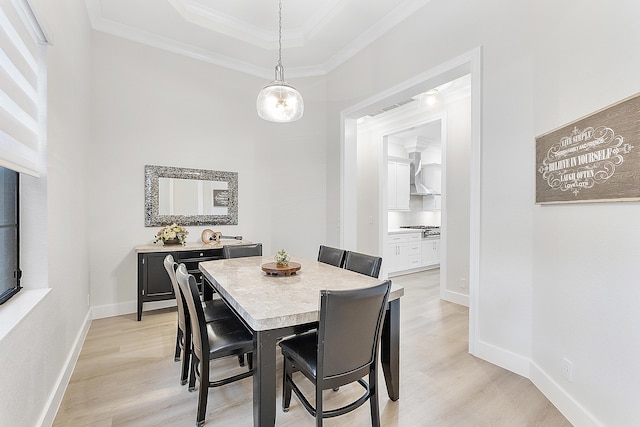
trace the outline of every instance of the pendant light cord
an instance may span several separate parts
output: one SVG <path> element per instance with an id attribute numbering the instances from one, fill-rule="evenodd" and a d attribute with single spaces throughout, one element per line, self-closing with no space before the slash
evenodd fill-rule
<path id="1" fill-rule="evenodd" d="M 279 36 L 278 40 L 279 48 L 279 54 L 278 65 L 282 66 L 281 56 L 282 58 L 282 1 L 280 0 L 279 3 Z"/>

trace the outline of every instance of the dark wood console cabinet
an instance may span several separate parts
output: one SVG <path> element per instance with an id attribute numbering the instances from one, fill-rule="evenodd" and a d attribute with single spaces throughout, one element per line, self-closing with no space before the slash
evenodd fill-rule
<path id="1" fill-rule="evenodd" d="M 137 257 L 138 288 L 137 299 L 137 320 L 141 320 L 142 316 L 143 302 L 158 301 L 174 299 L 175 297 L 170 279 L 164 267 L 164 259 L 167 254 L 171 254 L 176 262 L 185 264 L 190 274 L 194 276 L 201 289 L 202 283 L 202 275 L 198 267 L 199 262 L 222 259 L 222 245 L 214 248 L 200 244 L 188 244 L 184 246 L 162 246 L 146 245 L 136 247 Z"/>

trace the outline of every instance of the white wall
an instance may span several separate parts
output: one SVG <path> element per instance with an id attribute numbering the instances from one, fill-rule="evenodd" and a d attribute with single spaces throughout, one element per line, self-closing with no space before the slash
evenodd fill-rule
<path id="1" fill-rule="evenodd" d="M 304 118 L 296 122 L 285 124 L 265 122 L 256 115 L 255 102 L 258 92 L 267 82 L 254 77 L 94 31 L 92 38 L 92 80 L 93 84 L 92 113 L 93 138 L 89 150 L 89 197 L 91 256 L 91 303 L 99 315 L 133 312 L 135 308 L 137 279 L 134 246 L 151 243 L 158 227 L 144 227 L 144 168 L 145 164 L 218 170 L 238 172 L 238 226 L 189 227 L 189 242 L 198 242 L 204 227 L 243 237 L 249 241 L 262 242 L 265 256 L 283 248 L 298 256 L 316 258 L 319 244 L 325 241 L 325 118 L 324 114 L 325 86 L 321 79 L 301 79 L 294 82 L 303 95 L 306 105 Z"/>
<path id="2" fill-rule="evenodd" d="M 41 0 L 33 2 L 54 35 L 55 46 L 48 48 L 48 138 L 46 150 L 46 167 L 40 181 L 36 182 L 31 178 L 23 178 L 22 211 L 28 213 L 23 216 L 22 226 L 28 239 L 24 246 L 33 248 L 23 253 L 23 267 L 32 270 L 25 272 L 25 285 L 28 289 L 13 298 L 22 298 L 31 289 L 49 287 L 50 291 L 40 302 L 0 343 L 0 356 L 3 372 L 0 384 L 0 424 L 8 426 L 29 426 L 50 424 L 55 413 L 46 413 L 50 405 L 62 396 L 54 395 L 70 373 L 69 364 L 76 341 L 81 340 L 88 324 L 89 260 L 86 227 L 87 223 L 85 189 L 86 173 L 86 149 L 90 136 L 89 106 L 90 90 L 90 31 L 83 2 L 68 0 L 58 0 L 54 6 Z M 42 257 L 41 246 L 49 244 L 50 251 Z M 2 310 L 9 310 L 14 300 L 4 304 Z M 46 233 L 33 235 L 34 230 Z"/>
<path id="3" fill-rule="evenodd" d="M 544 206 L 533 207 L 533 357 L 538 383 L 548 388 L 550 381 L 556 381 L 561 389 L 583 406 L 603 425 L 612 426 L 640 425 L 640 407 L 637 402 L 640 382 L 640 313 L 638 307 L 640 297 L 638 260 L 640 256 L 640 229 L 635 223 L 640 214 L 640 204 L 635 202 Z M 635 19 L 640 13 L 640 3 L 629 0 L 592 4 L 587 8 L 576 2 L 554 2 L 545 0 L 538 5 L 545 13 L 545 25 L 558 31 L 543 33 L 531 51 L 535 65 L 531 87 L 535 94 L 532 106 L 534 136 L 555 128 L 640 91 L 640 30 Z M 565 381 L 561 373 L 562 361 L 565 357 L 573 363 L 574 382 Z M 580 25 L 574 29 L 566 27 L 568 15 Z"/>
<path id="4" fill-rule="evenodd" d="M 540 207 L 534 206 L 534 136 L 638 92 L 640 28 L 633 21 L 640 13 L 640 4 L 631 0 L 585 4 L 577 1 L 512 2 L 504 0 L 432 0 L 421 10 L 328 76 L 329 122 L 328 195 L 338 191 L 339 181 L 333 178 L 338 170 L 340 131 L 338 127 L 340 112 L 465 52 L 482 45 L 482 74 L 481 241 L 477 355 L 529 376 L 576 425 L 639 425 L 640 409 L 637 404 L 640 350 L 639 339 L 640 310 L 634 309 L 640 299 L 637 265 L 640 228 L 632 226 L 640 211 L 639 203 Z M 562 356 L 574 362 L 574 383 L 566 382 L 561 375 Z M 338 212 L 339 199 L 329 197 L 327 211 Z M 328 227 L 335 219 L 328 214 Z M 329 236 L 337 237 L 329 226 Z"/>

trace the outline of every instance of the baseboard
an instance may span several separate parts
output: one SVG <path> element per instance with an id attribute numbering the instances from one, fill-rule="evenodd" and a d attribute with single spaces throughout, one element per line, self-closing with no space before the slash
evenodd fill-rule
<path id="1" fill-rule="evenodd" d="M 44 427 L 48 427 L 52 426 L 61 403 L 65 392 L 75 367 L 83 345 L 91 324 L 91 309 L 86 316 L 73 344 L 72 349 L 68 356 L 64 366 L 58 378 L 55 386 L 45 406 L 45 408 L 37 425 Z"/>
<path id="2" fill-rule="evenodd" d="M 530 360 L 523 356 L 506 350 L 479 340 L 475 346 L 475 352 L 473 355 L 501 367 L 524 377 L 529 378 Z"/>
<path id="3" fill-rule="evenodd" d="M 461 293 L 455 292 L 449 290 L 445 290 L 445 291 L 441 293 L 441 299 L 450 302 L 468 307 L 469 307 L 469 296 Z"/>
<path id="4" fill-rule="evenodd" d="M 137 301 L 130 301 L 122 303 L 97 306 L 92 307 L 92 319 L 98 319 L 111 317 L 128 314 L 137 313 Z M 176 306 L 176 299 L 170 300 L 145 302 L 143 306 L 143 312 L 153 310 Z"/>
<path id="5" fill-rule="evenodd" d="M 566 392 L 562 387 L 534 362 L 530 362 L 530 380 L 556 407 L 567 419 L 570 423 L 576 426 L 587 427 L 603 427 L 604 425 L 595 419 L 596 418 Z"/>

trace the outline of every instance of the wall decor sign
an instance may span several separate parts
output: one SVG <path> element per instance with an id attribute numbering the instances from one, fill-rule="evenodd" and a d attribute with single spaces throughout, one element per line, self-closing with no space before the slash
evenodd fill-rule
<path id="1" fill-rule="evenodd" d="M 622 201 L 640 200 L 640 93 L 545 134 L 536 137 L 536 204 L 560 203 Z"/>
<path id="2" fill-rule="evenodd" d="M 227 207 L 228 205 L 229 194 L 228 190 L 222 190 L 214 189 L 213 192 L 213 206 L 216 207 Z"/>

